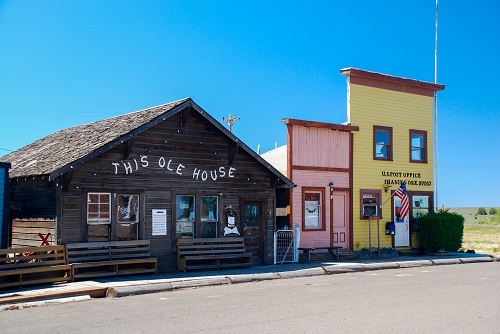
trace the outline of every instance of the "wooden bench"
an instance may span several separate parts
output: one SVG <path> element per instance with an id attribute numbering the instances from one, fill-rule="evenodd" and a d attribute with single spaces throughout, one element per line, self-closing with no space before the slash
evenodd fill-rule
<path id="1" fill-rule="evenodd" d="M 331 254 L 333 259 L 339 260 L 339 250 L 343 248 L 339 246 L 327 246 L 323 247 L 299 247 L 298 249 L 302 251 L 303 253 L 303 261 L 306 262 L 310 262 L 310 255 L 312 251 L 319 250 L 327 250 Z"/>
<path id="2" fill-rule="evenodd" d="M 53 246 L 27 247 L 0 249 L 0 288 L 19 288 L 28 285 L 72 281 L 71 271 L 71 267 L 67 262 L 66 250 L 64 245 L 55 245 Z"/>
<path id="3" fill-rule="evenodd" d="M 116 241 L 102 242 L 80 243 L 72 243 L 66 245 L 68 260 L 72 268 L 72 274 L 73 280 L 78 279 L 96 277 L 102 277 L 152 273 L 157 273 L 157 259 L 151 257 L 150 246 L 149 240 L 133 240 L 131 241 Z"/>
<path id="4" fill-rule="evenodd" d="M 246 267 L 252 265 L 252 254 L 245 251 L 244 237 L 225 237 L 221 238 L 195 238 L 177 239 L 177 247 L 178 271 L 184 271 L 194 269 L 216 269 L 236 267 Z"/>

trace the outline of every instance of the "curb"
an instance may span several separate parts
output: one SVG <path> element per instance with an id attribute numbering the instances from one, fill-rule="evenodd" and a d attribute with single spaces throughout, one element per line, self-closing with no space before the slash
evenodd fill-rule
<path id="1" fill-rule="evenodd" d="M 494 262 L 494 258 L 488 257 L 479 257 L 475 258 L 460 258 L 458 259 L 462 262 L 460 263 L 473 263 L 490 262 Z"/>
<path id="2" fill-rule="evenodd" d="M 430 260 L 433 264 L 434 265 L 445 265 L 456 264 L 460 264 L 462 263 L 459 258 L 455 258 L 451 259 L 438 259 Z"/>
<path id="3" fill-rule="evenodd" d="M 400 267 L 399 263 L 395 262 L 389 262 L 385 263 L 377 263 L 367 264 L 363 265 L 366 270 L 369 271 L 375 270 L 392 269 L 400 269 Z"/>
<path id="4" fill-rule="evenodd" d="M 0 311 L 14 309 L 78 300 L 104 297 L 115 298 L 193 288 L 271 280 L 327 275 L 371 271 L 389 269 L 398 269 L 443 265 L 495 262 L 500 262 L 500 255 L 457 258 L 443 258 L 424 260 L 393 262 L 361 263 L 334 264 L 290 271 L 261 273 L 206 277 L 195 277 L 183 279 L 176 279 L 166 282 L 154 282 L 103 287 L 86 287 L 78 289 L 22 295 L 17 294 L 7 295 L 0 299 Z"/>
<path id="5" fill-rule="evenodd" d="M 464 258 L 442 259 L 410 261 L 373 263 L 363 264 L 349 264 L 333 265 L 290 271 L 254 274 L 233 275 L 222 277 L 214 277 L 199 279 L 191 279 L 167 283 L 158 283 L 117 287 L 111 287 L 107 289 L 106 297 L 113 298 L 152 293 L 207 286 L 256 282 L 268 280 L 284 279 L 325 275 L 392 269 L 398 269 L 444 265 L 474 263 L 480 263 L 500 261 L 500 257 L 475 257 L 471 258 Z"/>
<path id="6" fill-rule="evenodd" d="M 241 283 L 254 282 L 268 280 L 280 279 L 281 278 L 279 274 L 277 273 L 264 273 L 260 274 L 255 274 L 239 275 L 235 275 L 227 276 L 227 281 L 228 279 L 229 284 L 234 284 Z"/>
<path id="7" fill-rule="evenodd" d="M 322 275 L 326 275 L 327 273 L 324 269 L 323 267 L 319 267 L 315 268 L 311 268 L 292 271 L 279 272 L 279 277 L 283 279 L 299 277 L 317 276 Z"/>
<path id="8" fill-rule="evenodd" d="M 328 274 L 335 274 L 348 273 L 364 271 L 367 269 L 362 265 L 360 264 L 353 264 L 351 265 L 336 265 L 324 266 L 323 269 Z"/>
<path id="9" fill-rule="evenodd" d="M 128 296 L 135 295 L 139 295 L 153 293 L 168 291 L 173 291 L 173 286 L 169 283 L 158 283 L 160 284 L 143 285 L 129 286 L 115 287 L 111 287 L 107 289 L 106 294 L 106 298 L 115 298 Z"/>
<path id="10" fill-rule="evenodd" d="M 428 260 L 421 260 L 417 261 L 412 261 L 400 262 L 399 264 L 401 269 L 402 268 L 409 268 L 420 267 L 431 266 L 433 265 L 432 261 Z"/>

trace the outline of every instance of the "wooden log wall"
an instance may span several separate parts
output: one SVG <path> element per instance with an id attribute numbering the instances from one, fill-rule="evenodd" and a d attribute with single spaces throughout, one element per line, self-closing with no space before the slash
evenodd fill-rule
<path id="1" fill-rule="evenodd" d="M 55 219 L 33 218 L 16 218 L 12 220 L 12 233 L 11 247 L 41 246 L 42 240 L 39 234 L 45 237 L 49 232 L 50 235 L 47 239 L 50 245 L 56 245 L 55 234 Z"/>
<path id="2" fill-rule="evenodd" d="M 74 167 L 70 182 L 66 189 L 58 188 L 60 199 L 58 210 L 61 218 L 59 224 L 61 243 L 86 242 L 86 197 L 88 192 L 106 192 L 126 194 L 140 193 L 141 197 L 141 212 L 140 239 L 151 239 L 152 256 L 157 257 L 159 271 L 176 270 L 175 229 L 175 203 L 176 195 L 217 196 L 219 200 L 219 236 L 227 222 L 224 209 L 230 205 L 238 214 L 237 226 L 243 236 L 241 197 L 254 196 L 266 199 L 264 217 L 266 231 L 259 231 L 265 236 L 265 250 L 260 250 L 265 254 L 256 254 L 260 251 L 251 246 L 256 258 L 261 258 L 266 263 L 272 263 L 273 239 L 275 220 L 274 206 L 275 198 L 275 176 L 266 168 L 256 162 L 254 158 L 233 143 L 203 117 L 193 109 L 183 127 L 179 113 L 156 125 L 131 139 L 128 144 L 120 145 L 92 160 Z M 152 236 L 152 209 L 167 209 L 167 236 Z M 230 171 L 234 177 L 229 177 Z"/>

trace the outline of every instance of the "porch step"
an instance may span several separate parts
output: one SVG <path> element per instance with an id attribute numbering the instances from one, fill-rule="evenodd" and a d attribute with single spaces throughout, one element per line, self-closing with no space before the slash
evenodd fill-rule
<path id="1" fill-rule="evenodd" d="M 310 257 L 311 261 L 330 261 L 334 260 L 331 255 L 328 251 L 313 251 L 310 253 Z M 339 252 L 339 259 L 342 260 L 358 259 L 359 257 L 358 255 L 347 249 L 340 249 Z"/>
<path id="2" fill-rule="evenodd" d="M 341 251 L 340 253 L 339 251 L 339 256 L 340 260 L 348 260 L 359 259 L 359 255 L 357 254 L 355 254 L 351 251 Z"/>
<path id="3" fill-rule="evenodd" d="M 399 256 L 415 256 L 419 255 L 420 252 L 416 249 L 401 249 L 403 250 L 398 250 Z"/>

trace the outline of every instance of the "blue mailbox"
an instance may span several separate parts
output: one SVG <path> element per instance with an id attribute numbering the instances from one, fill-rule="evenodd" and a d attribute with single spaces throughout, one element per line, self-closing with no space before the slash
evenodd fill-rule
<path id="1" fill-rule="evenodd" d="M 386 222 L 386 235 L 395 235 L 395 223 L 393 222 Z"/>

